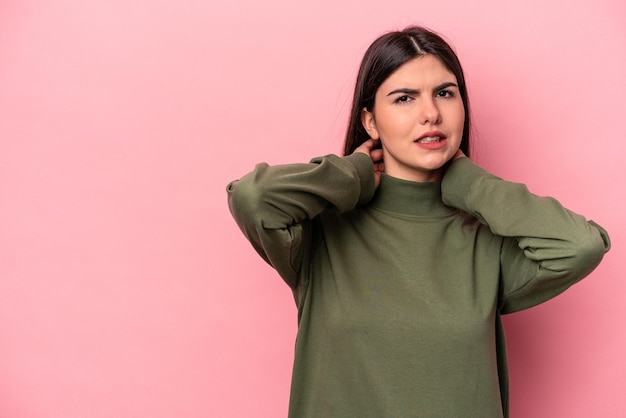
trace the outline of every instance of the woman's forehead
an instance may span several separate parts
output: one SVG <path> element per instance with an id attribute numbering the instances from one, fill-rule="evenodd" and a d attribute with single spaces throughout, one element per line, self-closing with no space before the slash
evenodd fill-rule
<path id="1" fill-rule="evenodd" d="M 411 59 L 402 65 L 395 71 L 381 84 L 380 88 L 396 88 L 400 87 L 415 88 L 421 88 L 434 87 L 447 82 L 457 83 L 456 76 L 442 63 L 440 59 L 430 54 Z"/>

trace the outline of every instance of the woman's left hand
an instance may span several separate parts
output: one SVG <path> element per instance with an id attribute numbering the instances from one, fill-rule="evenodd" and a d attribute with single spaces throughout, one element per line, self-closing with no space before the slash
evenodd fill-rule
<path id="1" fill-rule="evenodd" d="M 462 150 L 460 148 L 456 153 L 451 160 L 452 162 L 455 161 L 460 158 L 466 157 L 466 156 Z"/>

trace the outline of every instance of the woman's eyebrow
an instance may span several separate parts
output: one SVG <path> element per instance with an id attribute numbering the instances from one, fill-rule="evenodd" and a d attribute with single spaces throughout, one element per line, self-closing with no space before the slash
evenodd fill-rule
<path id="1" fill-rule="evenodd" d="M 387 94 L 387 96 L 400 93 L 407 94 L 411 94 L 416 95 L 414 94 L 419 94 L 419 90 L 406 88 L 398 88 L 400 89 L 396 89 Z"/>
<path id="2" fill-rule="evenodd" d="M 387 96 L 390 96 L 394 94 L 411 94 L 415 95 L 420 93 L 420 90 L 416 89 L 404 88 L 400 88 L 392 91 L 387 94 Z M 451 87 L 455 87 L 459 88 L 457 84 L 453 82 L 445 82 L 433 88 L 433 91 L 439 91 L 446 88 Z"/>
<path id="3" fill-rule="evenodd" d="M 458 86 L 456 83 L 452 82 L 445 82 L 432 89 L 435 91 L 439 91 L 446 88 L 450 87 L 454 87 L 458 88 Z"/>

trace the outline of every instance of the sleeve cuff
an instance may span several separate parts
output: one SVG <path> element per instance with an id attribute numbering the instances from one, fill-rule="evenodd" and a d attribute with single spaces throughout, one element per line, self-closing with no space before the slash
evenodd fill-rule
<path id="1" fill-rule="evenodd" d="M 357 205 L 362 205 L 368 202 L 373 196 L 375 192 L 374 165 L 370 157 L 363 153 L 359 152 L 346 156 L 342 158 L 349 162 L 355 168 L 360 184 L 360 193 Z"/>

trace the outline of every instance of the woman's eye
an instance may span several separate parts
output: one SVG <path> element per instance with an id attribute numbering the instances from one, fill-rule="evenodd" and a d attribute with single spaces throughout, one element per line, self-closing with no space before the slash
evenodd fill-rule
<path id="1" fill-rule="evenodd" d="M 412 100 L 412 98 L 411 97 L 407 95 L 404 95 L 399 97 L 393 102 L 398 103 L 406 103 Z"/>
<path id="2" fill-rule="evenodd" d="M 437 93 L 437 97 L 441 97 L 448 98 L 454 97 L 454 92 L 450 90 L 442 90 Z"/>

